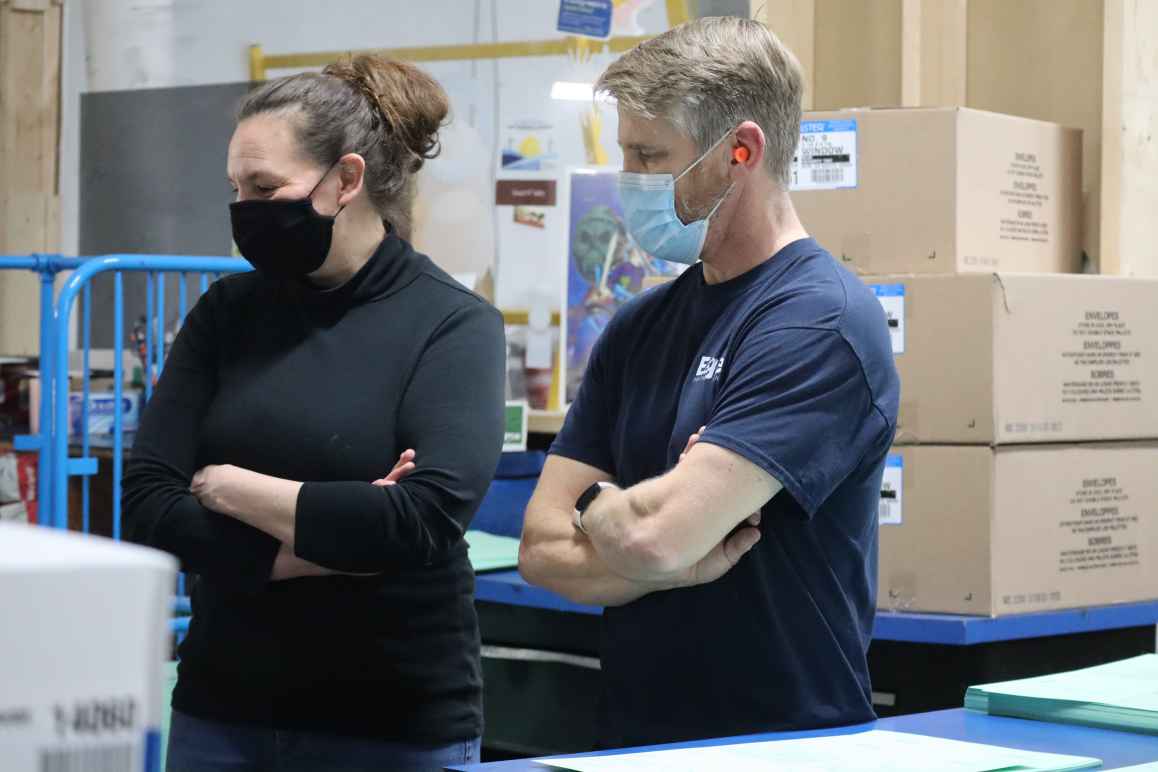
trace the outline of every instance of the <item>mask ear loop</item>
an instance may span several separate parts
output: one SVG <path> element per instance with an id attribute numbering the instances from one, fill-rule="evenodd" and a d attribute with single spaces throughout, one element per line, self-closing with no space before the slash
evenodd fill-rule
<path id="1" fill-rule="evenodd" d="M 334 162 L 333 162 L 307 195 L 307 199 L 311 200 L 311 208 L 313 207 L 312 200 L 313 194 L 330 173 L 341 161 L 341 156 Z M 345 204 L 339 204 L 339 208 L 332 217 L 336 218 L 341 212 L 345 208 Z"/>
<path id="2" fill-rule="evenodd" d="M 703 160 L 718 146 L 733 133 L 731 129 L 712 144 L 702 155 L 695 160 L 683 171 L 672 179 L 672 188 L 673 200 L 676 195 L 676 188 L 675 183 Z M 732 182 L 706 216 L 702 218 L 697 218 L 697 221 L 710 219 L 717 211 L 733 188 L 736 183 Z M 736 150 L 744 150 L 747 154 L 747 149 L 741 147 Z"/>
<path id="3" fill-rule="evenodd" d="M 678 180 L 684 176 L 707 157 L 713 150 L 723 142 L 726 138 L 732 134 L 732 130 L 729 130 L 712 144 L 709 148 L 680 173 L 673 178 L 673 182 Z"/>

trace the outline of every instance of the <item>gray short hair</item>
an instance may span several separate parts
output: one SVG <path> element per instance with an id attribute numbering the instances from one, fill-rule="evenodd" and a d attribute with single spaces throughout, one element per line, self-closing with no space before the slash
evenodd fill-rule
<path id="1" fill-rule="evenodd" d="M 689 21 L 637 46 L 612 63 L 596 82 L 596 92 L 610 94 L 623 107 L 646 118 L 664 117 L 691 137 L 702 152 L 746 119 L 759 124 L 767 139 L 766 166 L 782 187 L 787 187 L 793 156 L 799 139 L 803 78 L 799 61 L 761 22 L 737 17 L 714 17 Z"/>

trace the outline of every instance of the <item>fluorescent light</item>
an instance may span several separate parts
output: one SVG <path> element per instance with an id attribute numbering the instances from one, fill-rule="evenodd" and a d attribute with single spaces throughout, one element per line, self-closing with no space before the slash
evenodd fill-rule
<path id="1" fill-rule="evenodd" d="M 551 99 L 566 101 L 582 101 L 591 102 L 593 99 L 593 83 L 557 81 L 552 84 L 550 95 Z"/>
<path id="2" fill-rule="evenodd" d="M 605 93 L 601 93 L 596 97 L 593 93 L 594 87 L 592 83 L 583 82 L 555 81 L 551 87 L 550 97 L 555 100 L 568 101 L 590 102 L 595 101 L 602 103 L 615 103 L 614 99 Z"/>

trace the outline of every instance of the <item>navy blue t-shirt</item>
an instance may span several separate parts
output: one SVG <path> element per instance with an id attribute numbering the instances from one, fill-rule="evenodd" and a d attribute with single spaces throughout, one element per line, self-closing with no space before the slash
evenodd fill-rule
<path id="1" fill-rule="evenodd" d="M 773 475 L 784 487 L 763 509 L 762 539 L 731 572 L 712 584 L 651 594 L 625 606 L 606 609 L 603 619 L 603 704 L 599 741 L 609 747 L 863 722 L 874 719 L 866 657 L 874 617 L 877 574 L 877 514 L 884 463 L 895 429 L 900 391 L 885 316 L 874 294 L 811 238 L 789 244 L 765 263 L 730 281 L 708 286 L 699 263 L 670 283 L 644 293 L 620 309 L 594 347 L 581 388 L 551 452 L 600 468 L 625 488 L 671 470 L 690 435 L 706 424 L 702 441 L 734 451 Z"/>

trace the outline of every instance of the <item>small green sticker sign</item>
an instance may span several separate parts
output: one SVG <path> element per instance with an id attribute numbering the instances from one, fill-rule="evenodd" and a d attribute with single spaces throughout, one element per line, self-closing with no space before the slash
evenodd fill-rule
<path id="1" fill-rule="evenodd" d="M 506 406 L 505 418 L 506 416 L 503 452 L 518 452 L 525 451 L 527 447 L 528 421 L 528 403 L 524 401 L 507 401 Z"/>

